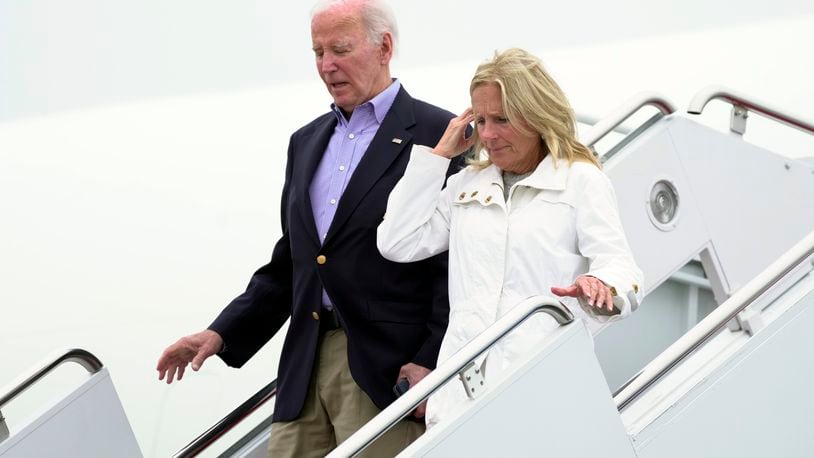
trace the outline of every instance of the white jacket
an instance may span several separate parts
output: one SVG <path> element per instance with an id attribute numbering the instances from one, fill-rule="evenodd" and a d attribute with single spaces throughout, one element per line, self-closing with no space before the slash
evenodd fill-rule
<path id="1" fill-rule="evenodd" d="M 615 291 L 614 304 L 622 313 L 603 317 L 582 301 L 563 299 L 577 317 L 585 318 L 590 329 L 595 330 L 604 322 L 630 315 L 642 298 L 643 275 L 632 258 L 618 214 L 614 191 L 607 175 L 590 163 L 560 161 L 556 169 L 550 156 L 546 157 L 532 174 L 514 185 L 510 191 L 508 202 L 504 201 L 502 173 L 495 165 L 480 169 L 470 166 L 450 178 L 446 187 L 440 192 L 450 160 L 432 153 L 430 148 L 418 145 L 413 148 L 407 170 L 389 197 L 385 219 L 378 228 L 378 248 L 385 258 L 398 262 L 413 262 L 449 250 L 449 287 L 450 309 L 449 325 L 441 346 L 438 363 L 443 362 L 520 301 L 534 295 L 552 296 L 551 286 L 570 286 L 581 273 L 597 277 Z M 504 375 L 511 364 L 521 359 L 557 325 L 547 314 L 536 314 L 490 349 L 488 353 L 477 360 L 488 380 Z M 461 384 L 453 380 L 430 398 L 427 410 L 428 427 L 461 410 L 468 399 Z"/>

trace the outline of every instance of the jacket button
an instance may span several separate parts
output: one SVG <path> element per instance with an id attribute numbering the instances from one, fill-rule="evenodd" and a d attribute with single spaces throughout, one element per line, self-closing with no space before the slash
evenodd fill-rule
<path id="1" fill-rule="evenodd" d="M 474 197 L 477 196 L 479 191 L 475 190 L 477 191 L 472 192 L 470 196 L 470 197 Z"/>
<path id="2" fill-rule="evenodd" d="M 320 318 L 318 313 L 316 312 L 312 312 L 312 318 L 317 321 L 319 321 Z"/>
<path id="3" fill-rule="evenodd" d="M 322 255 L 318 255 L 320 256 L 317 256 L 316 261 L 319 265 L 324 265 L 327 261 L 327 260 L 326 256 Z"/>
<path id="4" fill-rule="evenodd" d="M 484 201 L 485 203 L 489 203 L 492 199 L 492 196 L 487 196 L 485 200 Z"/>
<path id="5" fill-rule="evenodd" d="M 463 200 L 465 198 L 466 194 L 465 192 L 461 192 L 459 196 L 459 200 Z"/>

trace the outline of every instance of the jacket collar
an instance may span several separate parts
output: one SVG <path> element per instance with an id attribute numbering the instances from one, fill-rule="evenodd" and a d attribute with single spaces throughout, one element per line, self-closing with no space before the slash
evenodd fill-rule
<path id="1" fill-rule="evenodd" d="M 477 201 L 484 205 L 498 205 L 502 207 L 506 206 L 503 196 L 504 183 L 501 170 L 496 165 L 492 164 L 477 173 L 471 182 L 459 191 L 458 195 L 454 197 L 454 203 L 465 204 L 471 201 Z M 551 156 L 546 156 L 531 175 L 522 180 L 517 184 L 543 190 L 561 191 L 566 189 L 567 180 L 570 173 L 570 165 L 563 161 L 559 162 L 556 169 Z"/>
<path id="2" fill-rule="evenodd" d="M 531 175 L 520 181 L 518 184 L 543 190 L 561 191 L 566 189 L 566 186 L 571 167 L 567 162 L 561 160 L 557 162 L 556 168 L 552 156 L 548 154 Z"/>
<path id="3" fill-rule="evenodd" d="M 570 165 L 563 161 L 559 161 L 558 165 L 555 169 L 553 160 L 551 156 L 547 155 L 544 159 L 537 167 L 532 174 L 520 181 L 518 184 L 543 190 L 551 190 L 560 191 L 565 189 L 570 171 Z M 504 186 L 502 172 L 496 165 L 492 164 L 477 173 L 469 187 L 473 190 L 479 190 L 479 195 L 493 186 L 497 186 L 502 190 Z"/>

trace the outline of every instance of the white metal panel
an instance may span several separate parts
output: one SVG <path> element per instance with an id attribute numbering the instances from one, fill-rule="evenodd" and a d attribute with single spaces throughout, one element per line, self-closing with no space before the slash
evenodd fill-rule
<path id="1" fill-rule="evenodd" d="M 645 290 L 649 291 L 667 279 L 670 275 L 688 262 L 708 241 L 709 237 L 696 200 L 699 196 L 691 191 L 690 181 L 686 175 L 668 129 L 680 118 L 671 117 L 660 120 L 613 157 L 606 165 L 606 172 L 612 180 L 617 197 L 621 219 L 635 259 L 645 274 Z M 656 182 L 663 179 L 670 181 L 679 192 L 679 206 L 677 224 L 672 231 L 663 231 L 655 226 L 648 215 L 648 202 L 651 189 Z"/>
<path id="2" fill-rule="evenodd" d="M 521 365 L 501 383 L 489 380 L 490 390 L 472 402 L 472 406 L 461 415 L 433 428 L 403 452 L 402 456 L 466 456 L 471 457 L 522 456 L 583 457 L 589 456 L 618 457 L 634 457 L 634 451 L 611 397 L 593 351 L 593 343 L 583 323 L 579 321 L 561 328 L 547 340 L 540 352 Z"/>
<path id="3" fill-rule="evenodd" d="M 647 295 L 640 308 L 631 316 L 603 329 L 595 338 L 595 350 L 610 388 L 616 390 L 699 321 L 699 316 L 688 318 L 691 291 L 699 288 L 674 281 L 668 280 Z M 702 319 L 716 304 L 709 291 L 698 292 L 703 313 Z"/>
<path id="4" fill-rule="evenodd" d="M 814 294 L 810 277 L 805 286 L 809 292 L 772 323 L 749 339 L 735 355 L 724 362 L 718 363 L 713 371 L 633 437 L 638 456 L 643 458 L 714 457 L 726 456 L 755 457 L 777 456 L 788 457 L 809 457 L 814 449 L 814 437 L 810 433 L 810 428 L 814 423 L 814 399 L 811 395 L 811 380 L 814 376 L 814 342 L 811 338 L 811 328 L 814 324 Z"/>
<path id="5" fill-rule="evenodd" d="M 751 144 L 736 136 L 724 134 L 686 119 L 676 118 L 669 129 L 702 216 L 730 288 L 729 294 L 740 288 L 814 228 L 814 168 L 805 163 L 787 158 Z"/>
<path id="6" fill-rule="evenodd" d="M 102 368 L 99 372 L 92 375 L 77 389 L 28 423 L 14 430 L 9 438 L 0 443 L 0 458 L 71 457 L 142 457 L 141 452 L 106 368 Z"/>
<path id="7" fill-rule="evenodd" d="M 698 254 L 719 304 L 814 228 L 814 171 L 810 165 L 783 157 L 750 144 L 740 137 L 720 132 L 678 116 L 671 116 L 655 123 L 628 144 L 606 164 L 606 171 L 614 183 L 623 223 L 634 255 L 645 275 L 647 296 L 638 312 L 629 319 L 606 328 L 597 338 L 599 356 L 612 387 L 616 388 L 686 330 L 677 316 L 688 313 L 688 299 L 671 285 L 661 283 Z M 658 229 L 648 217 L 646 203 L 651 185 L 660 179 L 670 180 L 677 189 L 679 196 L 679 213 L 675 229 L 667 232 Z M 663 285 L 664 291 L 654 291 L 653 285 Z M 705 305 L 710 297 L 704 296 Z"/>

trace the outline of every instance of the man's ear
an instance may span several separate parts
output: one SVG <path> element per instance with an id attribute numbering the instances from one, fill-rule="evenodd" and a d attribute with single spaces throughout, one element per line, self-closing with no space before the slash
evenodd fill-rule
<path id="1" fill-rule="evenodd" d="M 382 41 L 380 47 L 381 60 L 380 62 L 384 65 L 388 65 L 393 55 L 393 38 L 391 32 L 385 32 L 382 37 Z"/>

